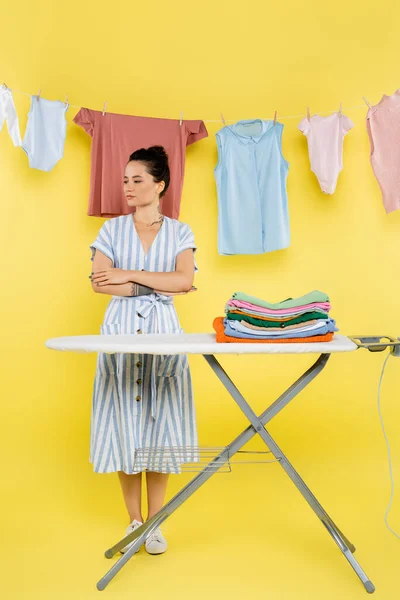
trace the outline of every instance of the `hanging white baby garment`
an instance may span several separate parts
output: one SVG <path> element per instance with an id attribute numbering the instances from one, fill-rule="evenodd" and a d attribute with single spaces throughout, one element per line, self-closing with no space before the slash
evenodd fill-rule
<path id="1" fill-rule="evenodd" d="M 3 83 L 0 87 L 0 133 L 6 120 L 9 134 L 15 146 L 21 146 L 22 142 L 20 133 L 18 117 L 16 111 L 11 90 Z"/>

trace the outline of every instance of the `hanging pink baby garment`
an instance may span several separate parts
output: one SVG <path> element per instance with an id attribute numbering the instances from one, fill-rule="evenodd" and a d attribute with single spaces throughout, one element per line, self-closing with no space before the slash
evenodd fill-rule
<path id="1" fill-rule="evenodd" d="M 302 120 L 298 126 L 307 138 L 310 163 L 312 172 L 317 176 L 322 191 L 327 194 L 333 194 L 336 188 L 338 176 L 343 167 L 343 139 L 346 134 L 354 125 L 352 121 L 346 116 L 338 112 L 328 116 L 312 115 L 309 120 L 307 117 Z"/>
<path id="2" fill-rule="evenodd" d="M 387 213 L 400 209 L 400 88 L 391 96 L 383 95 L 379 103 L 369 108 L 366 117 L 366 125 L 370 143 L 370 159 L 372 168 L 381 190 L 384 207 Z"/>

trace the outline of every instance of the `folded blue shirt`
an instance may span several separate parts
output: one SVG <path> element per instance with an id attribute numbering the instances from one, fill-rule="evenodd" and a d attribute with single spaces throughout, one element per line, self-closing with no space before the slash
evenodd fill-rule
<path id="1" fill-rule="evenodd" d="M 275 333 L 269 332 L 268 335 L 262 331 L 252 330 L 243 326 L 240 322 L 232 320 L 224 319 L 225 335 L 246 339 L 277 339 L 304 338 L 319 335 L 325 335 L 328 333 L 338 331 L 335 320 L 333 319 L 325 320 L 327 319 L 317 320 L 321 322 L 320 326 L 305 331 L 299 332 L 296 333 L 296 329 L 289 331 L 289 332 L 283 328 L 282 333 L 278 332 Z"/>

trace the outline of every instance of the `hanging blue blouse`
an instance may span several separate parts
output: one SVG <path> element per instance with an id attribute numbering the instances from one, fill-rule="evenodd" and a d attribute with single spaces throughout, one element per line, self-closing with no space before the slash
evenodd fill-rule
<path id="1" fill-rule="evenodd" d="M 286 182 L 289 164 L 284 158 L 282 152 L 282 124 L 271 120 L 242 120 L 231 126 L 226 126 L 217 132 L 218 162 L 214 170 L 218 197 L 218 250 L 221 255 L 246 254 L 258 254 L 282 249 L 289 246 L 290 240 L 288 205 Z"/>

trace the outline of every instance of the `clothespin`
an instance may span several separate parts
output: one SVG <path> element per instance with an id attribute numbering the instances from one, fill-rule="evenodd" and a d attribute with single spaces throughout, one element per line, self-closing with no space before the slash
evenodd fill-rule
<path id="1" fill-rule="evenodd" d="M 308 105 L 307 108 L 307 118 L 310 122 L 310 113 Z"/>
<path id="2" fill-rule="evenodd" d="M 65 105 L 66 107 L 68 103 L 68 94 L 66 94 L 66 98 L 64 103 Z"/>
<path id="3" fill-rule="evenodd" d="M 105 115 L 107 102 L 105 100 L 103 108 L 102 115 L 103 116 Z"/>
<path id="4" fill-rule="evenodd" d="M 41 89 L 39 89 L 39 91 L 36 97 L 36 98 L 38 102 L 41 94 Z"/>
<path id="5" fill-rule="evenodd" d="M 277 111 L 275 111 L 274 116 L 274 121 L 273 126 L 277 125 L 276 124 L 277 118 Z"/>
<path id="6" fill-rule="evenodd" d="M 369 108 L 371 108 L 371 106 L 367 99 L 363 96 L 363 99 Z"/>
<path id="7" fill-rule="evenodd" d="M 183 113 L 184 115 L 183 110 L 180 114 L 180 126 L 182 126 L 183 120 Z"/>
<path id="8" fill-rule="evenodd" d="M 222 113 L 221 114 L 221 119 L 224 126 L 226 126 L 226 123 Z"/>
<path id="9" fill-rule="evenodd" d="M 342 115 L 342 102 L 340 102 L 340 108 L 339 106 L 338 116 L 341 117 Z"/>

